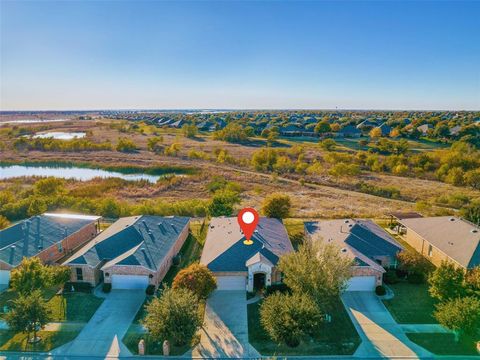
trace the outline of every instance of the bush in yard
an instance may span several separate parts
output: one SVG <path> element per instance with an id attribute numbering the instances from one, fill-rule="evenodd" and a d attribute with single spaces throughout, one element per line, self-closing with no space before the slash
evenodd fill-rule
<path id="1" fill-rule="evenodd" d="M 103 283 L 102 290 L 104 293 L 108 293 L 110 292 L 112 288 L 112 284 L 110 283 Z"/>
<path id="2" fill-rule="evenodd" d="M 282 219 L 288 217 L 290 212 L 291 206 L 291 201 L 289 196 L 277 193 L 275 193 L 270 195 L 265 198 L 262 204 L 262 213 L 268 217 Z"/>
<path id="3" fill-rule="evenodd" d="M 308 295 L 299 293 L 289 294 L 282 294 L 278 292 L 267 297 L 261 305 L 260 312 L 262 326 L 274 341 L 284 343 L 288 346 L 295 347 L 299 345 L 301 340 L 314 334 L 323 320 L 322 314 L 314 302 Z"/>
<path id="4" fill-rule="evenodd" d="M 285 293 L 289 291 L 289 289 L 287 285 L 283 283 L 278 283 L 280 284 L 273 284 L 267 287 L 266 288 L 265 295 L 267 295 L 267 296 L 276 292 Z"/>
<path id="5" fill-rule="evenodd" d="M 465 276 L 465 282 L 468 288 L 469 287 L 471 290 L 476 291 L 480 291 L 480 266 L 477 266 L 472 269 L 468 270 L 466 275 Z"/>
<path id="6" fill-rule="evenodd" d="M 421 275 L 416 277 L 416 279 L 422 278 L 422 282 L 426 278 L 428 274 L 434 269 L 434 266 L 420 254 L 413 250 L 405 250 L 400 252 L 397 256 L 400 264 L 399 265 L 400 270 L 406 271 L 408 275 L 416 274 Z"/>
<path id="7" fill-rule="evenodd" d="M 464 281 L 464 270 L 456 267 L 453 263 L 443 261 L 440 266 L 436 268 L 434 272 L 430 276 L 428 280 L 429 286 L 429 292 L 431 296 L 443 302 L 446 301 L 463 296 L 465 294 Z"/>
<path id="8" fill-rule="evenodd" d="M 155 290 L 155 285 L 149 284 L 146 289 L 146 295 L 152 296 L 153 294 L 154 296 Z"/>
<path id="9" fill-rule="evenodd" d="M 389 284 L 395 284 L 399 282 L 399 280 L 396 271 L 393 269 L 388 269 L 383 275 L 383 279 L 384 283 Z"/>
<path id="10" fill-rule="evenodd" d="M 91 284 L 90 283 L 72 282 L 66 282 L 64 286 L 64 291 L 67 292 L 72 292 L 72 287 L 74 292 L 92 293 L 93 288 Z"/>
<path id="11" fill-rule="evenodd" d="M 476 335 L 480 329 L 480 299 L 470 296 L 471 297 L 457 298 L 440 304 L 436 306 L 436 311 L 434 312 L 434 316 L 441 325 L 455 332 L 456 340 L 458 340 L 458 335 L 463 333 L 469 335 Z"/>
<path id="12" fill-rule="evenodd" d="M 5 228 L 9 226 L 10 224 L 10 223 L 7 218 L 3 217 L 5 216 L 0 215 L 0 230 Z"/>
<path id="13" fill-rule="evenodd" d="M 384 286 L 380 285 L 376 287 L 375 290 L 376 295 L 381 296 L 385 295 L 386 294 L 386 290 Z"/>
<path id="14" fill-rule="evenodd" d="M 147 314 L 143 323 L 148 330 L 152 339 L 158 342 L 162 342 L 165 340 L 173 341 L 173 345 L 180 346 L 185 345 L 190 341 L 202 324 L 202 320 L 198 311 L 198 297 L 190 290 L 183 288 L 173 289 L 166 287 L 159 298 L 154 298 L 147 306 L 146 310 Z"/>
<path id="15" fill-rule="evenodd" d="M 188 267 L 180 271 L 173 280 L 172 289 L 185 288 L 190 290 L 194 293 L 201 299 L 205 299 L 215 290 L 217 286 L 216 279 L 212 272 L 204 265 L 200 264 L 193 264 Z"/>
<path id="16" fill-rule="evenodd" d="M 408 275 L 407 276 L 407 281 L 412 284 L 421 284 L 425 282 L 425 279 L 424 275 L 417 273 L 413 273 Z"/>

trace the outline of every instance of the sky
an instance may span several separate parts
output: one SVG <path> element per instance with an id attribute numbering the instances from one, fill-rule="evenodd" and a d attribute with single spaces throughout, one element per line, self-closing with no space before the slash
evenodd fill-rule
<path id="1" fill-rule="evenodd" d="M 480 110 L 480 2 L 446 1 L 246 1 L 196 2 L 124 1 L 0 1 L 0 110 L 177 109 L 335 109 Z"/>

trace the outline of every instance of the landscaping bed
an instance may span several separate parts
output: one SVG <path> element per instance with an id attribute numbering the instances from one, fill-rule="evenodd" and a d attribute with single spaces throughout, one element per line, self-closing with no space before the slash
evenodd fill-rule
<path id="1" fill-rule="evenodd" d="M 269 335 L 265 332 L 260 323 L 260 316 L 259 312 L 262 301 L 247 305 L 248 315 L 249 342 L 253 346 L 263 355 L 330 355 L 334 354 L 339 355 L 349 355 L 354 353 L 360 343 L 360 339 L 343 305 L 339 299 L 335 309 L 332 314 L 333 323 L 323 323 L 316 337 L 308 342 L 301 342 L 299 346 L 294 348 L 289 347 L 283 344 L 277 344 L 270 339 Z"/>
<path id="2" fill-rule="evenodd" d="M 458 342 L 456 342 L 453 334 L 449 333 L 407 333 L 408 338 L 412 341 L 433 353 L 437 355 L 479 355 L 476 349 L 476 342 L 474 338 L 466 336 L 461 336 Z"/>
<path id="3" fill-rule="evenodd" d="M 428 284 L 412 284 L 404 282 L 395 284 L 388 285 L 393 291 L 395 295 L 392 299 L 387 300 L 383 300 L 383 302 L 396 321 L 401 324 L 435 324 L 437 322 L 433 316 L 433 312 L 435 308 L 436 301 L 428 294 Z"/>

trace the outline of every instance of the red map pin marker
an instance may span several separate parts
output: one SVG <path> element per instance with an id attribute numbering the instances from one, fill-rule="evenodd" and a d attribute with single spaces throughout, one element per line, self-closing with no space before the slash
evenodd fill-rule
<path id="1" fill-rule="evenodd" d="M 251 238 L 257 225 L 259 221 L 259 215 L 255 209 L 251 208 L 243 208 L 238 214 L 237 218 L 239 225 L 242 230 L 244 234 L 246 239 L 244 242 L 245 245 L 253 245 Z"/>

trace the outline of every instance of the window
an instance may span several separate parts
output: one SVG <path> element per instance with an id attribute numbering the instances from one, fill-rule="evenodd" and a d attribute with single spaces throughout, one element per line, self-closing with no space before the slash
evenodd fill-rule
<path id="1" fill-rule="evenodd" d="M 77 281 L 83 281 L 83 273 L 82 268 L 76 268 L 76 275 Z"/>
<path id="2" fill-rule="evenodd" d="M 62 252 L 63 251 L 63 247 L 61 242 L 60 241 L 57 245 L 57 248 L 58 252 Z"/>
<path id="3" fill-rule="evenodd" d="M 428 256 L 431 257 L 432 257 L 433 252 L 433 248 L 432 245 L 429 245 L 428 250 Z"/>

